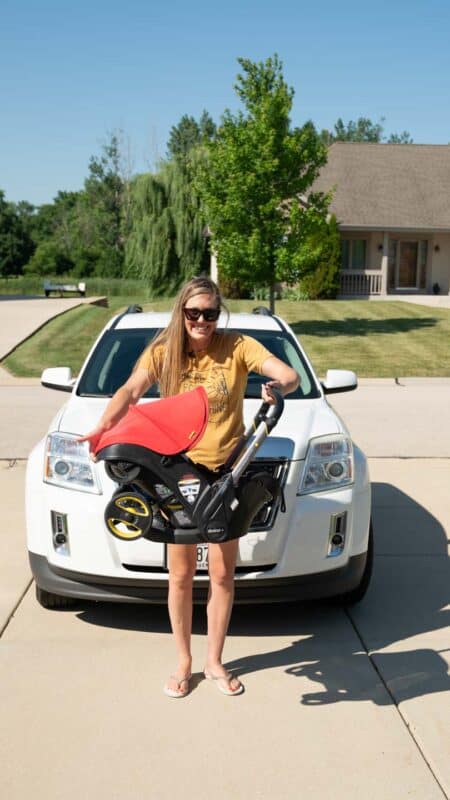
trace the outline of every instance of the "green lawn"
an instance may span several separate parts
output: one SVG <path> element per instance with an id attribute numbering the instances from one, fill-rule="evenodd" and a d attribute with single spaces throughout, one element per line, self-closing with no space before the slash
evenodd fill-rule
<path id="1" fill-rule="evenodd" d="M 307 302 L 277 301 L 276 312 L 290 323 L 306 350 L 318 374 L 323 376 L 328 368 L 354 369 L 360 377 L 450 376 L 450 310 L 427 307 L 400 302 L 353 301 L 311 301 Z M 16 376 L 40 376 L 42 369 L 48 366 L 68 365 L 77 373 L 89 347 L 109 317 L 132 302 L 139 302 L 139 298 L 110 297 L 108 309 L 94 306 L 81 306 L 50 322 L 6 359 L 2 364 Z M 254 301 L 228 301 L 229 311 L 250 310 L 259 304 Z M 162 310 L 171 308 L 170 299 L 143 304 L 144 310 Z"/>

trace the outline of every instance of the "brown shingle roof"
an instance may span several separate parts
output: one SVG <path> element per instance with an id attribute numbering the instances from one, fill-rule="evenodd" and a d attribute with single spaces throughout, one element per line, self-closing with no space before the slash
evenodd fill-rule
<path id="1" fill-rule="evenodd" d="M 450 145 L 426 145 L 347 143 L 336 142 L 329 148 L 328 161 L 313 186 L 313 190 L 328 191 L 332 186 L 336 187 L 330 210 L 335 213 L 339 224 L 344 227 L 380 229 L 450 230 Z"/>

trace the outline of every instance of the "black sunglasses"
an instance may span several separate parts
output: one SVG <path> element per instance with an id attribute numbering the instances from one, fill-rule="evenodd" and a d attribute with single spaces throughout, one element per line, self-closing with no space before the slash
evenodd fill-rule
<path id="1" fill-rule="evenodd" d="M 208 308 L 204 309 L 192 308 L 188 308 L 184 307 L 183 310 L 185 316 L 187 320 L 192 321 L 198 321 L 202 315 L 204 320 L 208 322 L 213 322 L 218 320 L 220 313 L 220 308 Z"/>

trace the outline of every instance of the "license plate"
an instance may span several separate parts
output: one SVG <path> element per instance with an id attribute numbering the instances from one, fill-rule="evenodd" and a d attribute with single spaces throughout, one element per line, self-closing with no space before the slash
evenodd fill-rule
<path id="1" fill-rule="evenodd" d="M 196 572 L 208 572 L 208 544 L 197 544 L 196 547 Z M 165 545 L 164 560 L 164 565 L 167 570 L 168 568 L 168 554 L 167 545 Z"/>
<path id="2" fill-rule="evenodd" d="M 208 544 L 198 544 L 196 548 L 197 550 L 197 571 L 208 571 Z"/>

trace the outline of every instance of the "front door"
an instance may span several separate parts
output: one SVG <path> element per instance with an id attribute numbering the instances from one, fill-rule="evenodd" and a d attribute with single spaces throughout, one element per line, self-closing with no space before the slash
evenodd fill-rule
<path id="1" fill-rule="evenodd" d="M 405 289 L 409 288 L 413 289 L 417 288 L 418 241 L 400 241 L 400 249 L 398 269 L 398 280 L 397 284 L 398 288 Z"/>

